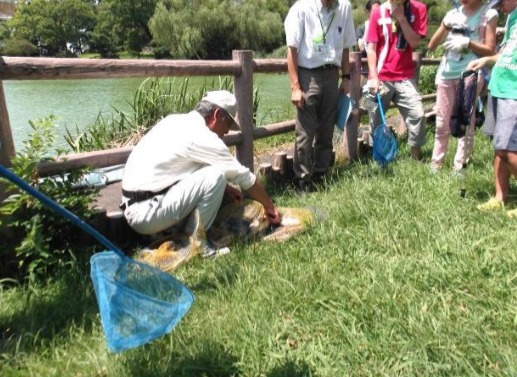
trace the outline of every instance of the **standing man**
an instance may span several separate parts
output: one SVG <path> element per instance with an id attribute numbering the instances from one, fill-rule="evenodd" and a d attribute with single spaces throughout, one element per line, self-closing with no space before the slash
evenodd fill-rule
<path id="1" fill-rule="evenodd" d="M 285 30 L 288 49 L 287 53 L 288 69 L 291 86 L 291 101 L 297 108 L 295 133 L 296 137 L 294 157 L 294 172 L 300 188 L 308 188 L 310 183 L 321 183 L 331 164 L 333 131 L 337 115 L 337 107 L 339 91 L 349 94 L 350 73 L 349 50 L 356 42 L 351 6 L 349 0 L 299 0 L 291 8 L 285 22 Z M 341 68 L 341 85 L 339 86 L 339 68 Z"/>
<path id="2" fill-rule="evenodd" d="M 382 81 L 384 92 L 382 101 L 383 109 L 387 110 L 391 100 L 396 104 L 408 128 L 408 143 L 411 148 L 411 156 L 418 160 L 420 156 L 420 149 L 425 143 L 425 120 L 421 97 L 417 90 L 417 86 L 413 79 L 414 71 L 412 52 L 418 45 L 421 39 L 426 36 L 427 28 L 427 11 L 425 5 L 415 0 L 389 0 L 371 13 L 368 33 L 366 39 L 368 43 L 369 88 L 372 93 L 376 94 Z M 370 122 L 373 129 L 382 123 L 378 110 L 370 112 Z"/>
<path id="3" fill-rule="evenodd" d="M 279 214 L 262 185 L 250 171 L 236 160 L 222 140 L 223 136 L 231 129 L 239 130 L 234 118 L 237 111 L 237 102 L 235 96 L 227 91 L 215 91 L 207 93 L 191 113 L 170 115 L 160 121 L 143 137 L 130 154 L 124 172 L 122 187 L 124 215 L 130 225 L 136 232 L 146 235 L 158 233 L 179 223 L 195 210 L 199 210 L 201 223 L 207 231 L 212 224 L 225 194 L 230 200 L 237 201 L 243 200 L 241 191 L 227 184 L 231 182 L 240 186 L 250 197 L 263 205 L 270 224 L 276 224 L 280 222 Z"/>
<path id="4" fill-rule="evenodd" d="M 376 9 L 381 5 L 380 0 L 370 0 L 365 4 L 365 9 L 367 16 L 367 20 L 356 29 L 356 35 L 359 52 L 361 52 L 362 59 L 367 59 L 367 44 L 365 38 L 368 33 L 369 20 L 371 15 L 372 11 Z M 368 66 L 362 65 L 361 68 L 361 87 L 365 84 L 368 77 Z"/>

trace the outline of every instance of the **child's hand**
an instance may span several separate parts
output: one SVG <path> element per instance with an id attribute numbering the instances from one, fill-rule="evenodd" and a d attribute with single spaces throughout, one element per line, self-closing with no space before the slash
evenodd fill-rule
<path id="1" fill-rule="evenodd" d="M 453 36 L 453 37 L 444 42 L 443 47 L 447 50 L 453 51 L 458 53 L 464 50 L 468 49 L 470 42 L 470 38 L 469 38 L 465 36 Z"/>
<path id="2" fill-rule="evenodd" d="M 467 28 L 467 18 L 463 13 L 456 11 L 451 11 L 446 14 L 446 15 L 443 20 L 443 23 L 446 28 L 450 30 L 451 29 L 463 29 Z"/>
<path id="3" fill-rule="evenodd" d="M 470 62 L 469 63 L 467 67 L 467 70 L 478 70 L 484 67 L 486 63 L 487 59 L 483 58 L 479 58 L 481 59 L 477 59 Z"/>

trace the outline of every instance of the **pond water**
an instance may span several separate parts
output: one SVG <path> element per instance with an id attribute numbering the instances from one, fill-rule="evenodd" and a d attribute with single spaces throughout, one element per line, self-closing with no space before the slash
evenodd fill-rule
<path id="1" fill-rule="evenodd" d="M 8 111 L 16 150 L 20 150 L 30 131 L 29 120 L 35 120 L 52 114 L 58 117 L 57 123 L 59 135 L 55 147 L 68 147 L 64 137 L 67 127 L 71 130 L 75 130 L 76 125 L 79 130 L 84 129 L 95 120 L 100 112 L 105 116 L 114 112 L 113 108 L 124 110 L 129 110 L 134 94 L 144 79 L 86 79 L 78 80 L 4 81 L 4 89 L 6 94 Z M 255 85 L 259 85 L 259 124 L 267 124 L 275 121 L 287 111 L 294 117 L 294 111 L 290 105 L 290 88 L 287 74 L 255 74 Z M 189 81 L 189 89 L 194 90 L 205 82 L 212 82 L 213 77 L 191 77 Z M 182 82 L 184 78 L 175 78 L 178 85 Z"/>

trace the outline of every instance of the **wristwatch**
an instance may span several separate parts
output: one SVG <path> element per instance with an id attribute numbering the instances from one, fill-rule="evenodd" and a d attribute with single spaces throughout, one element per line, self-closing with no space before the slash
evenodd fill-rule
<path id="1" fill-rule="evenodd" d="M 346 73 L 348 74 L 342 74 L 341 77 L 342 79 L 346 79 L 345 78 L 349 80 L 351 79 L 351 77 L 350 73 Z"/>

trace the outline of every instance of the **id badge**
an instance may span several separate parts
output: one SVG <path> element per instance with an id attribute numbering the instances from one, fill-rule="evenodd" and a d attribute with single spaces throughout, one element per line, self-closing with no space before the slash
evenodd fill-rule
<path id="1" fill-rule="evenodd" d="M 314 49 L 314 53 L 320 55 L 327 57 L 330 56 L 330 52 L 331 52 L 330 46 L 322 43 L 318 43 L 313 45 Z"/>
<path id="2" fill-rule="evenodd" d="M 459 62 L 462 58 L 462 55 L 459 53 L 453 51 L 449 51 L 447 54 L 447 60 L 455 62 Z"/>

